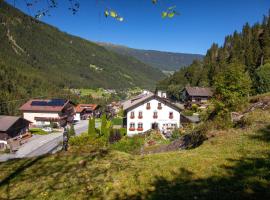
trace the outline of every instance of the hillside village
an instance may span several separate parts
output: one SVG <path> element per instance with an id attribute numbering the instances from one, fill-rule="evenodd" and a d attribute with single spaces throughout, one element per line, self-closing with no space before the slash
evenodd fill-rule
<path id="1" fill-rule="evenodd" d="M 27 141 L 31 140 L 31 136 L 41 132 L 49 134 L 55 131 L 62 131 L 67 126 L 73 129 L 81 124 L 85 124 L 83 131 L 87 131 L 89 125 L 91 120 L 96 121 L 95 128 L 99 129 L 103 122 L 102 120 L 103 116 L 108 121 L 114 122 L 108 128 L 112 132 L 120 129 L 124 130 L 124 135 L 131 136 L 136 135 L 155 130 L 165 138 L 171 138 L 173 132 L 183 128 L 184 124 L 193 123 L 199 123 L 199 113 L 194 112 L 194 116 L 187 116 L 182 113 L 186 108 L 190 109 L 196 107 L 199 109 L 206 109 L 212 94 L 211 89 L 207 88 L 192 87 L 188 86 L 183 91 L 179 91 L 183 95 L 183 100 L 178 102 L 174 102 L 168 98 L 166 92 L 160 90 L 155 93 L 145 90 L 140 94 L 129 99 L 118 102 L 113 102 L 103 107 L 96 104 L 74 104 L 72 101 L 63 99 L 32 99 L 21 105 L 19 109 L 23 117 L 9 116 L 1 116 L 1 122 L 4 126 L 0 130 L 0 141 L 2 150 L 10 150 L 10 152 L 15 152 L 20 148 L 20 144 L 26 146 Z M 52 147 L 52 150 L 57 147 Z"/>
<path id="2" fill-rule="evenodd" d="M 129 48 L 124 45 L 90 41 L 61 30 L 61 25 L 65 23 L 70 31 L 80 32 L 82 22 L 71 24 L 72 18 L 65 16 L 59 6 L 65 5 L 65 0 L 46 1 L 44 6 L 41 1 L 26 1 L 20 4 L 16 1 L 0 0 L 0 51 L 0 199 L 129 199 L 178 199 L 197 200 L 218 199 L 222 200 L 233 199 L 240 200 L 270 199 L 270 23 L 270 14 L 264 16 L 261 21 L 253 24 L 245 23 L 242 28 L 226 36 L 223 43 L 213 43 L 207 51 L 205 55 Z M 195 38 L 188 26 L 183 26 L 176 18 L 186 17 L 187 13 L 184 6 L 180 15 L 177 8 L 182 4 L 193 10 L 192 2 L 175 2 L 175 6 L 168 6 L 161 0 L 150 2 L 125 2 L 129 11 L 138 13 L 136 6 L 144 6 L 149 9 L 161 9 L 162 34 L 154 29 L 161 24 L 153 21 L 152 16 L 141 13 L 136 18 L 136 23 L 143 23 L 147 27 L 135 28 L 131 33 L 118 36 L 136 43 L 138 36 L 142 43 L 152 42 L 153 47 L 158 40 L 160 46 L 178 42 L 173 30 L 178 31 L 181 24 L 181 32 L 187 33 L 185 40 L 192 38 L 196 48 L 200 48 L 198 38 L 207 40 L 202 33 Z M 105 5 L 103 12 L 106 23 L 102 24 L 99 17 L 97 28 L 106 25 L 106 32 L 101 28 L 97 33 L 95 27 L 91 25 L 91 33 L 112 38 L 123 29 L 119 25 L 127 20 L 104 1 L 96 1 L 96 7 L 79 14 L 81 4 L 90 6 L 92 2 L 68 0 L 68 9 L 76 19 L 86 20 L 82 16 L 88 16 Z M 255 16 L 255 11 L 258 5 L 266 7 L 268 2 L 255 3 L 250 0 L 250 5 L 237 2 L 231 5 L 221 6 L 226 12 L 230 7 L 232 16 L 239 13 L 243 16 Z M 199 16 L 210 24 L 219 19 L 209 12 Z M 51 15 L 57 10 L 68 21 L 58 21 Z M 144 39 L 148 28 L 153 29 L 150 38 Z M 200 30 L 203 23 L 197 16 L 198 26 L 195 30 Z M 214 9 L 213 2 L 208 1 L 207 9 Z M 233 22 L 227 21 L 223 27 L 232 26 Z M 216 10 L 227 20 L 228 15 Z M 120 9 L 124 4 L 113 2 Z M 56 26 L 47 18 L 61 24 Z M 151 19 L 151 26 L 144 23 Z M 126 22 L 134 25 L 134 19 Z M 244 12 L 249 8 L 253 13 Z M 206 34 L 210 37 L 210 27 Z M 211 29 L 217 31 L 225 34 L 222 30 Z M 246 9 L 237 10 L 239 6 Z M 224 2 L 214 2 L 218 5 Z M 168 26 L 169 30 L 162 30 Z M 194 2 L 199 5 L 203 2 Z"/>

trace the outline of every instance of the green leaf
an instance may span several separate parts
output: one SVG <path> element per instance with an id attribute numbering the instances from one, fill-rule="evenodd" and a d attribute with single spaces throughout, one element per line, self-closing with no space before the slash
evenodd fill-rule
<path id="1" fill-rule="evenodd" d="M 162 18 L 166 18 L 168 14 L 167 12 L 162 12 Z"/>
<path id="2" fill-rule="evenodd" d="M 117 13 L 114 11 L 110 11 L 110 16 L 114 18 L 118 17 L 117 16 Z"/>
<path id="3" fill-rule="evenodd" d="M 169 10 L 174 10 L 172 9 L 176 8 L 176 6 L 172 6 L 167 9 Z"/>
<path id="4" fill-rule="evenodd" d="M 167 16 L 170 18 L 174 17 L 175 15 L 175 13 L 174 12 L 170 12 L 170 14 L 169 12 Z"/>
<path id="5" fill-rule="evenodd" d="M 104 13 L 105 17 L 108 17 L 109 15 L 109 11 L 107 10 L 106 9 Z"/>
<path id="6" fill-rule="evenodd" d="M 116 18 L 117 20 L 122 22 L 124 19 L 123 17 L 118 17 Z"/>

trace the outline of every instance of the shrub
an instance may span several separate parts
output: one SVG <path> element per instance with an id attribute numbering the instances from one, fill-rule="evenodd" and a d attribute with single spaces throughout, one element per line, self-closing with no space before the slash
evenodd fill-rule
<path id="1" fill-rule="evenodd" d="M 124 137 L 119 141 L 111 145 L 111 149 L 120 151 L 130 153 L 139 153 L 137 152 L 141 150 L 140 149 L 144 144 L 144 137 L 143 137 L 139 135 L 137 136 L 138 135 L 131 137 Z"/>
<path id="2" fill-rule="evenodd" d="M 120 139 L 121 141 L 121 137 L 122 137 L 119 129 L 111 129 L 109 139 L 109 143 L 112 144 L 119 141 Z"/>
<path id="3" fill-rule="evenodd" d="M 119 130 L 120 132 L 122 137 L 127 135 L 127 129 L 125 128 L 120 128 Z"/>
<path id="4" fill-rule="evenodd" d="M 75 136 L 76 135 L 73 123 L 70 128 L 68 130 L 68 136 L 71 137 Z"/>
<path id="5" fill-rule="evenodd" d="M 192 116 L 193 115 L 193 111 L 191 110 L 185 110 L 181 113 L 183 113 L 183 115 L 188 116 Z"/>
<path id="6" fill-rule="evenodd" d="M 49 133 L 39 128 L 31 128 L 29 131 L 31 132 L 31 134 L 42 135 L 46 135 Z"/>
<path id="7" fill-rule="evenodd" d="M 192 104 L 191 109 L 192 111 L 197 112 L 198 112 L 198 105 L 194 104 Z"/>
<path id="8" fill-rule="evenodd" d="M 57 123 L 53 122 L 51 124 L 50 122 L 50 127 L 56 129 L 54 128 L 58 128 L 59 127 Z"/>
<path id="9" fill-rule="evenodd" d="M 174 129 L 172 132 L 171 139 L 172 141 L 180 138 L 181 136 L 180 131 L 178 129 Z"/>
<path id="10" fill-rule="evenodd" d="M 89 135 L 96 136 L 95 123 L 95 118 L 89 118 L 88 133 Z"/>

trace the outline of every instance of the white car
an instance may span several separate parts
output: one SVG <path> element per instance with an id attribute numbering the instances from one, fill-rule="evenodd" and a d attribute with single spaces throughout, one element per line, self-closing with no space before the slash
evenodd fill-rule
<path id="1" fill-rule="evenodd" d="M 53 129 L 50 127 L 45 127 L 41 129 L 44 131 L 49 132 L 53 132 Z"/>

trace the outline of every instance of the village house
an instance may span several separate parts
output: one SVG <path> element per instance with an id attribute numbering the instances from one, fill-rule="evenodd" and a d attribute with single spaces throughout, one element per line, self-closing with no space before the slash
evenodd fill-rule
<path id="1" fill-rule="evenodd" d="M 34 126 L 41 127 L 48 126 L 52 124 L 50 123 L 54 123 L 59 126 L 62 121 L 73 121 L 73 118 L 75 114 L 75 110 L 74 105 L 71 101 L 63 99 L 32 99 L 27 102 L 23 105 L 21 106 L 19 110 L 22 111 L 24 119 L 28 120 L 32 122 Z"/>
<path id="2" fill-rule="evenodd" d="M 173 129 L 181 127 L 180 118 L 180 109 L 168 100 L 152 93 L 148 92 L 149 93 L 144 93 L 127 101 L 124 102 L 123 108 L 125 115 L 124 124 L 127 128 L 127 135 L 132 135 L 145 132 L 149 130 L 154 129 L 158 130 L 165 134 L 172 131 Z"/>
<path id="3" fill-rule="evenodd" d="M 202 104 L 207 103 L 209 99 L 213 96 L 213 92 L 212 92 L 211 88 L 203 87 L 194 87 L 186 86 L 182 91 L 182 99 L 185 103 L 190 104 Z"/>
<path id="4" fill-rule="evenodd" d="M 75 117 L 74 118 L 75 121 L 78 121 L 88 119 L 89 117 L 93 117 L 93 116 L 97 118 L 100 117 L 101 113 L 101 109 L 100 111 L 101 106 L 96 104 L 78 104 L 75 109 L 76 113 Z"/>
<path id="5" fill-rule="evenodd" d="M 0 149 L 4 149 L 7 144 L 7 140 L 12 139 L 10 138 L 22 137 L 28 133 L 29 128 L 29 124 L 31 124 L 31 122 L 27 120 L 20 117 L 12 116 L 8 116 L 0 115 Z"/>

